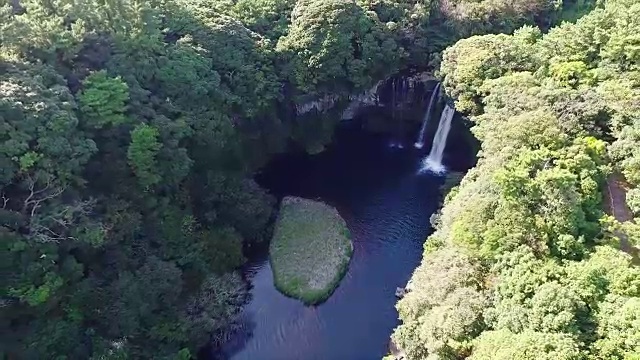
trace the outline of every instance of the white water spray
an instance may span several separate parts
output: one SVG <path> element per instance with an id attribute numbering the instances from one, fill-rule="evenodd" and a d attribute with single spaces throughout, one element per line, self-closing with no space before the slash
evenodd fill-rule
<path id="1" fill-rule="evenodd" d="M 446 145 L 447 137 L 450 130 L 452 120 L 455 113 L 455 109 L 451 105 L 447 104 L 442 112 L 439 124 L 430 153 L 427 158 L 423 160 L 421 172 L 428 171 L 440 174 L 446 170 L 442 162 L 443 155 Z"/>
<path id="2" fill-rule="evenodd" d="M 414 145 L 416 148 L 421 149 L 424 145 L 424 140 L 426 131 L 431 115 L 433 106 L 437 97 L 438 97 L 440 90 L 441 83 L 438 82 L 433 91 L 431 95 L 427 110 L 424 116 L 422 125 L 417 139 Z"/>

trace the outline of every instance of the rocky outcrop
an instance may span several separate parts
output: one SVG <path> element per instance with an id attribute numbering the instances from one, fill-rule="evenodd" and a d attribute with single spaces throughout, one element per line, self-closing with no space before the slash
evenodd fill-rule
<path id="1" fill-rule="evenodd" d="M 377 106 L 405 107 L 408 106 L 419 105 L 426 90 L 425 84 L 436 79 L 431 72 L 423 72 L 413 74 L 408 76 L 396 75 L 383 80 L 379 81 L 370 89 L 359 94 L 353 94 L 348 97 L 349 104 L 342 114 L 342 120 L 350 120 L 356 117 L 361 110 L 368 107 Z M 312 111 L 325 112 L 334 108 L 341 98 L 337 95 L 325 95 L 323 97 L 298 104 L 296 104 L 296 109 L 297 115 L 303 115 Z"/>
<path id="2" fill-rule="evenodd" d="M 406 354 L 395 344 L 393 340 L 389 340 L 389 355 L 384 358 L 384 360 L 406 360 Z"/>
<path id="3" fill-rule="evenodd" d="M 339 99 L 338 95 L 325 95 L 324 97 L 314 100 L 310 101 L 300 104 L 296 104 L 296 109 L 297 115 L 303 115 L 315 109 L 316 111 L 320 112 L 324 112 L 329 110 L 334 107 Z"/>
<path id="4" fill-rule="evenodd" d="M 375 84 L 372 88 L 365 92 L 359 95 L 354 96 L 350 96 L 350 101 L 349 106 L 345 110 L 342 115 L 342 120 L 351 120 L 356 116 L 359 109 L 365 106 L 379 106 L 379 101 L 378 90 L 380 86 L 384 83 L 384 79 Z"/>

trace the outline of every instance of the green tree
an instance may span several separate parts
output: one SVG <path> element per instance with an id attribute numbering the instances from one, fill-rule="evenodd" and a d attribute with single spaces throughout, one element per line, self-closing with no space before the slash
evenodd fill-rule
<path id="1" fill-rule="evenodd" d="M 627 192 L 626 197 L 626 201 L 629 207 L 633 212 L 636 216 L 640 216 L 640 188 L 635 188 L 637 189 L 632 189 Z"/>
<path id="2" fill-rule="evenodd" d="M 128 86 L 118 77 L 110 79 L 105 71 L 99 71 L 88 76 L 83 82 L 83 89 L 78 98 L 80 109 L 89 125 L 98 128 L 108 125 L 116 126 L 127 122 L 126 113 L 126 103 L 129 97 L 128 92 Z"/>
<path id="3" fill-rule="evenodd" d="M 290 61 L 290 79 L 302 93 L 308 94 L 339 93 L 350 93 L 372 85 L 375 80 L 383 77 L 397 67 L 399 58 L 397 44 L 376 19 L 372 18 L 360 7 L 352 1 L 340 0 L 303 0 L 297 2 L 291 17 L 291 26 L 287 35 L 279 40 L 277 50 Z"/>
<path id="4" fill-rule="evenodd" d="M 474 277 L 486 299 L 482 311 L 482 326 L 446 344 L 468 344 L 453 352 L 441 351 L 457 348 L 435 347 L 433 332 L 443 321 L 437 316 L 426 316 L 417 322 L 418 314 L 428 314 L 433 305 L 424 300 L 410 313 L 401 306 L 411 298 L 411 293 L 398 302 L 402 323 L 392 335 L 410 359 L 433 358 L 509 359 L 620 359 L 637 357 L 636 314 L 632 309 L 638 298 L 638 267 L 632 264 L 633 248 L 640 239 L 636 218 L 619 223 L 604 215 L 603 199 L 609 202 L 606 181 L 612 170 L 621 173 L 629 183 L 628 202 L 633 207 L 637 186 L 639 93 L 637 89 L 638 70 L 633 62 L 635 41 L 630 33 L 640 31 L 634 17 L 639 5 L 624 0 L 601 2 L 597 8 L 574 23 L 564 23 L 545 34 L 527 26 L 510 35 L 476 36 L 462 40 L 444 51 L 440 69 L 446 93 L 452 96 L 458 110 L 468 113 L 475 134 L 481 142 L 478 164 L 464 177 L 456 191 L 449 194 L 438 218 L 435 232 L 427 241 L 423 262 L 411 278 L 410 286 L 418 290 L 450 275 L 450 268 L 432 268 L 443 252 L 455 249 L 478 258 L 483 265 Z M 448 288 L 446 284 L 440 284 L 433 294 Z M 456 319 L 442 307 L 439 312 Z M 422 276 L 423 271 L 430 271 L 429 279 Z M 481 2 L 473 5 L 478 7 L 489 5 Z"/>
<path id="5" fill-rule="evenodd" d="M 235 3 L 233 11 L 237 18 L 245 24 L 251 30 L 263 35 L 272 40 L 276 41 L 281 37 L 287 34 L 292 10 L 297 1 L 291 0 L 240 0 Z"/>
<path id="6" fill-rule="evenodd" d="M 498 78 L 512 71 L 533 71 L 538 68 L 539 61 L 536 53 L 532 51 L 532 43 L 535 43 L 540 36 L 540 30 L 525 27 L 515 33 L 513 37 L 506 35 L 489 35 L 478 37 L 477 36 L 462 40 L 444 51 L 441 71 L 445 74 L 444 83 L 447 94 L 456 99 L 456 107 L 459 111 L 477 113 L 481 110 L 480 97 L 483 93 L 481 88 L 485 80 Z"/>
<path id="7" fill-rule="evenodd" d="M 403 323 L 395 331 L 392 338 L 397 345 L 404 350 L 409 358 L 426 358 L 429 354 L 452 359 L 468 352 L 469 339 L 484 329 L 482 315 L 487 300 L 479 288 L 480 269 L 473 259 L 455 250 L 447 248 L 429 253 L 430 261 L 417 269 L 408 287 L 411 291 L 396 305 Z"/>
<path id="8" fill-rule="evenodd" d="M 601 305 L 597 315 L 598 326 L 597 330 L 598 338 L 592 345 L 592 352 L 598 356 L 605 359 L 631 359 L 639 354 L 638 350 L 640 347 L 640 299 L 636 297 L 631 298 L 609 295 Z"/>
<path id="9" fill-rule="evenodd" d="M 469 358 L 475 360 L 508 360 L 506 359 L 529 360 L 539 359 L 550 360 L 554 359 L 561 360 L 575 360 L 583 358 L 584 356 L 579 349 L 579 345 L 570 335 L 559 333 L 544 333 L 528 331 L 520 333 L 513 333 L 507 330 L 499 330 L 497 331 L 489 331 L 482 334 L 474 344 L 474 350 L 472 354 Z"/>
<path id="10" fill-rule="evenodd" d="M 146 124 L 142 124 L 137 126 L 131 133 L 131 142 L 127 152 L 127 156 L 129 163 L 137 177 L 142 187 L 146 189 L 158 183 L 161 179 L 158 173 L 156 157 L 162 146 L 158 141 L 159 133 L 157 129 Z"/>
<path id="11" fill-rule="evenodd" d="M 439 17 L 443 18 L 445 24 L 464 37 L 493 32 L 502 32 L 509 33 L 523 25 L 537 23 L 542 26 L 547 26 L 552 22 L 556 12 L 561 9 L 562 2 L 538 0 L 531 1 L 521 0 L 510 1 L 504 0 L 493 1 L 489 0 L 475 1 L 471 0 L 441 1 L 437 8 Z"/>

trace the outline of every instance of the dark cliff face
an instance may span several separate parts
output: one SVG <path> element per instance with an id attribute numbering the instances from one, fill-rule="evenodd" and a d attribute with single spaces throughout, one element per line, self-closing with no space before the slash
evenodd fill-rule
<path id="1" fill-rule="evenodd" d="M 376 132 L 393 134 L 399 137 L 408 137 L 420 127 L 432 93 L 437 81 L 430 72 L 419 72 L 406 70 L 380 81 L 362 92 L 348 96 L 337 94 L 327 94 L 319 98 L 308 99 L 289 107 L 296 112 L 289 117 L 295 117 L 297 123 L 308 122 L 315 117 L 326 117 L 328 112 L 342 120 L 355 120 L 360 121 L 365 129 Z"/>
<path id="2" fill-rule="evenodd" d="M 378 132 L 390 133 L 399 139 L 411 139 L 420 127 L 428 106 L 429 100 L 437 82 L 429 73 L 401 73 L 387 79 L 378 87 L 377 96 L 377 103 L 373 105 L 366 104 L 358 109 L 357 115 L 362 119 L 365 128 L 371 131 Z"/>
<path id="3" fill-rule="evenodd" d="M 429 72 L 415 72 L 405 71 L 380 81 L 367 90 L 347 98 L 332 95 L 298 104 L 291 102 L 288 108 L 288 117 L 292 125 L 292 149 L 305 148 L 311 153 L 321 151 L 333 141 L 333 132 L 336 125 L 342 122 L 354 122 L 357 127 L 366 131 L 390 136 L 394 144 L 402 146 L 411 146 L 415 142 L 421 127 L 433 93 L 439 81 Z M 478 149 L 477 141 L 470 131 L 472 124 L 460 114 L 455 115 L 449 136 L 451 147 L 464 158 L 474 159 Z M 434 103 L 424 136 L 428 146 L 437 129 L 445 99 L 439 96 Z M 468 164 L 473 165 L 474 160 Z"/>

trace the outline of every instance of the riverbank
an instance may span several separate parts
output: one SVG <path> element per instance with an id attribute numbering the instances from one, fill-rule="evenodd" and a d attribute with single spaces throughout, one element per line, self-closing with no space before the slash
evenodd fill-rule
<path id="1" fill-rule="evenodd" d="M 334 208 L 320 202 L 297 197 L 285 197 L 282 202 L 272 241 L 270 247 L 270 258 L 276 288 L 285 295 L 302 300 L 306 304 L 315 304 L 325 301 L 333 292 L 346 272 L 353 250 L 353 246 L 349 238 L 349 233 L 345 222 Z"/>

